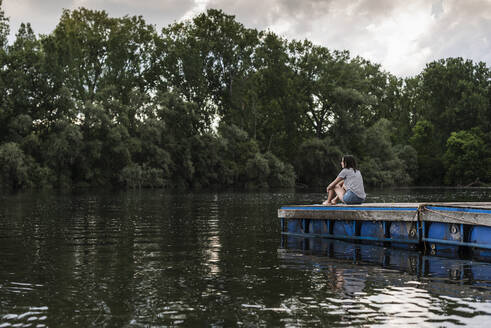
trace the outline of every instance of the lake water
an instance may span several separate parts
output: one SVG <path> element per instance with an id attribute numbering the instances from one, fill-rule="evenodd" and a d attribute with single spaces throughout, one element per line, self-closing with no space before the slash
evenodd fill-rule
<path id="1" fill-rule="evenodd" d="M 184 193 L 174 194 L 156 190 L 129 192 L 29 193 L 0 197 L 0 327 L 156 327 L 175 326 L 198 327 L 249 327 L 382 326 L 449 327 L 456 326 L 484 327 L 491 325 L 491 264 L 469 259 L 452 259 L 425 255 L 419 252 L 385 249 L 381 247 L 323 240 L 323 250 L 330 249 L 330 253 L 303 250 L 304 240 L 286 240 L 281 237 L 277 210 L 281 205 L 320 203 L 325 195 L 321 193 L 284 191 L 259 193 L 223 192 Z M 398 189 L 369 191 L 368 202 L 479 201 L 491 201 L 491 189 Z"/>

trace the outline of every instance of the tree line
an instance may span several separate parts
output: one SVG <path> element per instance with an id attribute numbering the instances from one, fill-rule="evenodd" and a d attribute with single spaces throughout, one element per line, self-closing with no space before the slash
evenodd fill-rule
<path id="1" fill-rule="evenodd" d="M 174 23 L 158 31 L 140 16 L 110 17 L 106 12 L 80 8 L 76 10 L 64 10 L 54 31 L 47 35 L 36 35 L 28 22 L 21 25 L 12 44 L 8 42 L 9 20 L 0 10 L 0 186 L 6 190 L 38 187 L 105 186 L 176 188 L 193 188 L 237 186 L 251 188 L 326 185 L 339 171 L 341 154 L 350 153 L 357 158 L 366 183 L 371 186 L 418 185 L 461 185 L 491 183 L 491 74 L 486 63 L 458 58 L 448 58 L 428 63 L 419 75 L 403 79 L 386 72 L 379 65 L 345 51 L 332 50 L 309 41 L 288 40 L 270 32 L 248 28 L 221 10 L 211 9 L 187 21 Z"/>

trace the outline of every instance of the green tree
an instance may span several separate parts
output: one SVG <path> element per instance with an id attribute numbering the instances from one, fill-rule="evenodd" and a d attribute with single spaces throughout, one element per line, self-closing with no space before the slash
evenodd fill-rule
<path id="1" fill-rule="evenodd" d="M 426 185 L 433 184 L 437 184 L 441 183 L 444 173 L 443 164 L 438 152 L 438 141 L 435 135 L 435 127 L 430 121 L 424 120 L 419 120 L 413 128 L 413 134 L 409 141 L 412 147 L 417 150 L 418 157 L 417 159 L 419 168 L 417 180 L 418 184 Z"/>
<path id="2" fill-rule="evenodd" d="M 170 84 L 183 94 L 186 100 L 197 104 L 202 123 L 200 130 L 204 131 L 210 127 L 214 117 L 218 115 L 231 123 L 229 116 L 234 116 L 234 110 L 240 110 L 241 102 L 237 97 L 235 91 L 235 84 L 240 83 L 253 68 L 251 61 L 256 47 L 259 42 L 257 30 L 247 29 L 241 24 L 236 21 L 234 16 L 224 14 L 221 10 L 210 9 L 206 12 L 198 15 L 191 20 L 183 23 L 176 23 L 162 30 L 162 39 L 157 51 L 158 55 L 156 60 L 161 63 L 162 74 L 165 78 L 164 85 Z"/>
<path id="3" fill-rule="evenodd" d="M 412 136 L 413 129 L 417 122 L 424 119 L 424 114 L 425 102 L 421 95 L 422 83 L 422 79 L 420 75 L 404 79 L 402 83 L 401 91 L 397 90 L 398 95 L 397 102 L 401 108 L 396 110 L 393 116 L 387 117 L 397 126 L 397 133 L 395 137 L 398 143 L 406 143 L 408 139 Z"/>
<path id="4" fill-rule="evenodd" d="M 4 12 L 2 6 L 4 0 L 0 0 L 0 125 L 3 129 L 0 129 L 0 141 L 4 140 L 5 136 L 5 132 L 4 131 L 8 121 L 9 113 L 6 107 L 6 102 L 8 94 L 7 89 L 7 80 L 6 74 L 7 50 L 9 30 L 9 21 Z"/>
<path id="5" fill-rule="evenodd" d="M 294 167 L 290 164 L 282 161 L 272 153 L 268 151 L 264 156 L 268 162 L 270 173 L 267 180 L 269 187 L 277 188 L 278 187 L 282 187 L 282 188 L 295 186 L 296 178 Z"/>
<path id="6" fill-rule="evenodd" d="M 479 129 L 474 129 L 469 131 L 465 131 L 452 132 L 447 142 L 447 148 L 443 158 L 446 170 L 445 179 L 445 184 L 451 184 L 466 185 L 480 179 L 486 179 L 489 174 L 489 168 L 490 159 L 486 158 L 484 141 L 481 136 L 482 134 Z"/>
<path id="7" fill-rule="evenodd" d="M 63 188 L 68 187 L 72 185 L 76 165 L 80 158 L 80 153 L 82 149 L 83 141 L 83 136 L 80 130 L 79 126 L 71 124 L 66 121 L 58 121 L 49 135 L 47 135 L 42 146 L 42 154 L 44 161 L 56 174 L 57 178 L 56 185 Z"/>
<path id="8" fill-rule="evenodd" d="M 391 141 L 391 137 L 394 133 L 392 124 L 389 120 L 382 118 L 367 129 L 367 136 L 365 143 L 366 154 L 362 159 L 360 163 L 360 168 L 363 172 L 364 180 L 368 185 L 386 186 L 397 185 L 409 185 L 414 180 L 410 173 L 414 173 L 414 162 L 416 162 L 416 151 L 409 145 L 395 147 Z M 405 152 L 407 152 L 406 156 L 401 155 Z M 412 154 L 414 158 L 407 157 Z"/>
<path id="9" fill-rule="evenodd" d="M 132 129 L 146 99 L 144 95 L 156 83 L 151 79 L 156 79 L 155 70 L 152 65 L 152 59 L 156 35 L 152 26 L 146 24 L 141 17 L 110 18 L 105 11 L 94 11 L 81 8 L 73 11 L 64 10 L 60 21 L 52 34 L 43 39 L 43 48 L 46 53 L 49 68 L 53 73 L 55 80 L 66 85 L 71 95 L 76 102 L 78 109 L 72 116 L 79 118 L 81 108 L 88 102 L 101 102 L 110 115 L 130 129 Z"/>
<path id="10" fill-rule="evenodd" d="M 0 165 L 1 169 L 0 174 L 0 187 L 10 190 L 25 187 L 29 184 L 28 169 L 27 158 L 19 145 L 13 142 L 1 144 L 0 147 Z"/>
<path id="11" fill-rule="evenodd" d="M 37 38 L 29 23 L 21 24 L 13 44 L 7 42 L 9 26 L 0 1 L 0 148 L 5 168 L 1 182 L 10 189 L 49 185 L 124 185 L 131 188 L 148 187 L 174 187 L 245 186 L 249 187 L 292 186 L 297 178 L 300 184 L 324 186 L 337 175 L 341 153 L 351 153 L 358 158 L 367 184 L 375 185 L 428 184 L 465 184 L 476 178 L 490 183 L 491 147 L 491 79 L 488 65 L 458 58 L 448 58 L 430 63 L 415 77 L 400 79 L 382 70 L 380 65 L 359 57 L 351 58 L 348 51 L 336 51 L 304 41 L 289 41 L 271 32 L 246 28 L 231 15 L 212 9 L 189 20 L 168 26 L 159 34 L 140 17 L 111 18 L 106 12 L 86 9 L 64 10 L 54 32 Z M 482 163 L 479 168 L 463 165 L 466 160 Z"/>
<path id="12" fill-rule="evenodd" d="M 9 18 L 5 16 L 5 12 L 3 10 L 3 0 L 0 0 L 0 49 L 4 50 L 7 46 L 8 42 L 8 37 L 10 30 L 9 22 Z"/>
<path id="13" fill-rule="evenodd" d="M 245 131 L 234 125 L 221 124 L 219 127 L 218 132 L 221 139 L 221 151 L 223 162 L 220 172 L 221 178 L 223 182 L 232 184 L 236 183 L 243 186 L 247 181 L 247 164 L 249 160 L 254 159 L 259 152 L 259 147 L 256 141 L 250 138 Z"/>
<path id="14" fill-rule="evenodd" d="M 393 144 L 406 144 L 412 133 L 412 128 L 414 124 L 413 114 L 417 105 L 413 102 L 412 97 L 413 90 L 414 85 L 411 79 L 401 79 L 389 74 L 384 74 L 379 72 L 379 85 L 378 89 L 381 93 L 377 95 L 377 102 L 373 107 L 373 122 L 379 121 L 377 120 L 384 118 L 390 121 L 392 125 L 391 139 Z"/>
<path id="15" fill-rule="evenodd" d="M 348 54 L 344 52 L 332 54 L 326 47 L 315 46 L 310 42 L 306 40 L 302 42 L 292 41 L 289 45 L 289 50 L 293 53 L 290 58 L 291 66 L 301 82 L 301 93 L 304 109 L 303 115 L 304 119 L 304 128 L 308 134 L 317 138 L 322 138 L 326 136 L 329 129 L 332 124 L 332 117 L 333 113 L 331 93 L 336 86 L 336 82 L 338 77 L 341 64 L 340 63 L 345 61 Z"/>
<path id="16" fill-rule="evenodd" d="M 50 61 L 51 67 L 62 81 L 66 84 L 74 98 L 83 103 L 95 100 L 95 95 L 99 88 L 105 71 L 105 62 L 108 55 L 108 40 L 114 21 L 110 19 L 105 11 L 94 11 L 81 8 L 73 11 L 64 10 L 59 22 L 54 31 L 43 40 L 43 46 Z"/>
<path id="17" fill-rule="evenodd" d="M 215 103 L 218 107 L 218 113 L 223 118 L 236 108 L 233 107 L 235 96 L 235 82 L 243 79 L 249 72 L 253 71 L 252 59 L 259 42 L 259 33 L 254 29 L 247 29 L 240 23 L 236 21 L 234 16 L 227 15 L 220 10 L 209 9 L 206 13 L 198 15 L 193 19 L 194 29 L 191 35 L 200 39 L 207 41 L 210 52 L 206 61 L 208 73 L 207 78 L 213 77 L 208 85 L 212 87 L 211 92 Z"/>
<path id="18" fill-rule="evenodd" d="M 9 96 L 6 101 L 6 109 L 9 113 L 4 122 L 10 128 L 9 135 L 14 138 L 18 136 L 20 122 L 24 122 L 23 126 L 32 125 L 33 119 L 41 119 L 45 117 L 43 99 L 46 94 L 46 86 L 45 77 L 42 73 L 42 53 L 40 49 L 40 44 L 33 32 L 29 24 L 21 24 L 20 28 L 16 36 L 14 44 L 8 47 L 7 70 L 4 76 L 11 82 L 8 86 L 8 90 Z"/>
<path id="19" fill-rule="evenodd" d="M 62 82 L 57 83 L 51 70 L 42 46 L 42 41 L 37 39 L 29 23 L 20 26 L 14 43 L 7 48 L 8 54 L 5 61 L 7 69 L 4 73 L 4 77 L 11 82 L 6 88 L 8 96 L 4 101 L 3 124 L 9 128 L 1 132 L 13 131 L 10 138 L 18 138 L 16 131 L 19 121 L 18 115 L 22 117 L 21 121 L 26 124 L 28 116 L 31 120 L 31 129 L 33 133 L 47 134 L 55 121 L 72 117 L 68 114 L 73 104 L 67 91 Z"/>
<path id="20" fill-rule="evenodd" d="M 299 183 L 311 186 L 325 186 L 335 178 L 339 172 L 341 167 L 340 164 L 342 153 L 332 140 L 328 138 L 322 139 L 313 138 L 303 142 L 298 150 L 295 168 L 298 175 L 298 179 Z"/>
<path id="21" fill-rule="evenodd" d="M 451 132 L 470 129 L 477 126 L 484 131 L 490 130 L 490 123 L 487 118 L 490 106 L 488 94 L 490 86 L 490 71 L 484 62 L 475 63 L 471 60 L 465 60 L 461 58 L 448 58 L 429 63 L 421 74 L 422 81 L 421 96 L 424 100 L 426 105 L 422 110 L 424 110 L 423 116 L 439 128 L 434 132 L 439 144 L 438 155 L 442 154 L 448 138 Z"/>
<path id="22" fill-rule="evenodd" d="M 155 60 L 160 68 L 159 73 L 164 79 L 156 86 L 160 93 L 166 92 L 168 88 L 172 88 L 183 97 L 185 101 L 196 104 L 197 108 L 196 113 L 199 117 L 196 128 L 201 132 L 207 130 L 210 126 L 214 118 L 215 108 L 208 83 L 206 59 L 208 54 L 206 47 L 206 40 L 194 39 L 189 35 L 192 28 L 190 23 L 176 23 L 162 30 L 162 35 L 157 45 Z"/>
<path id="23" fill-rule="evenodd" d="M 291 64 L 300 82 L 298 86 L 300 90 L 299 95 L 302 102 L 303 112 L 301 121 L 307 136 L 319 138 L 330 136 L 345 151 L 361 154 L 360 141 L 364 138 L 363 134 L 366 126 L 372 123 L 375 114 L 373 109 L 377 104 L 377 95 L 382 98 L 385 85 L 385 74 L 380 71 L 380 67 L 358 57 L 351 60 L 348 51 L 329 51 L 326 47 L 315 46 L 308 41 L 300 42 L 290 42 Z"/>
<path id="24" fill-rule="evenodd" d="M 268 31 L 264 36 L 257 52 L 257 71 L 255 76 L 257 101 L 254 108 L 255 117 L 255 136 L 262 152 L 271 152 L 284 161 L 293 162 L 295 151 L 301 143 L 301 132 L 302 121 L 302 100 L 298 93 L 300 91 L 299 82 L 289 64 L 287 41 Z"/>

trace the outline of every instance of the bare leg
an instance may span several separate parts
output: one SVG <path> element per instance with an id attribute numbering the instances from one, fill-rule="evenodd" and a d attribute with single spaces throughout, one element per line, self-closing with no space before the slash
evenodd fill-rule
<path id="1" fill-rule="evenodd" d="M 328 190 L 327 193 L 328 191 L 328 196 L 327 200 L 323 202 L 323 205 L 330 205 L 335 195 L 335 191 L 333 190 Z"/>
<path id="2" fill-rule="evenodd" d="M 339 184 L 334 188 L 334 192 L 335 192 L 337 196 L 330 202 L 334 205 L 340 200 L 342 200 L 346 191 L 343 187 L 343 186 Z"/>

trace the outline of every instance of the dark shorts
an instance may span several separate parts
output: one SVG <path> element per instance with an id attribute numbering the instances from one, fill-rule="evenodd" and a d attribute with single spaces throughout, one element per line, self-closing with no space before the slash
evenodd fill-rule
<path id="1" fill-rule="evenodd" d="M 349 190 L 344 194 L 343 201 L 344 203 L 349 204 L 362 204 L 363 202 L 365 200 L 359 197 L 354 193 L 350 190 Z"/>

